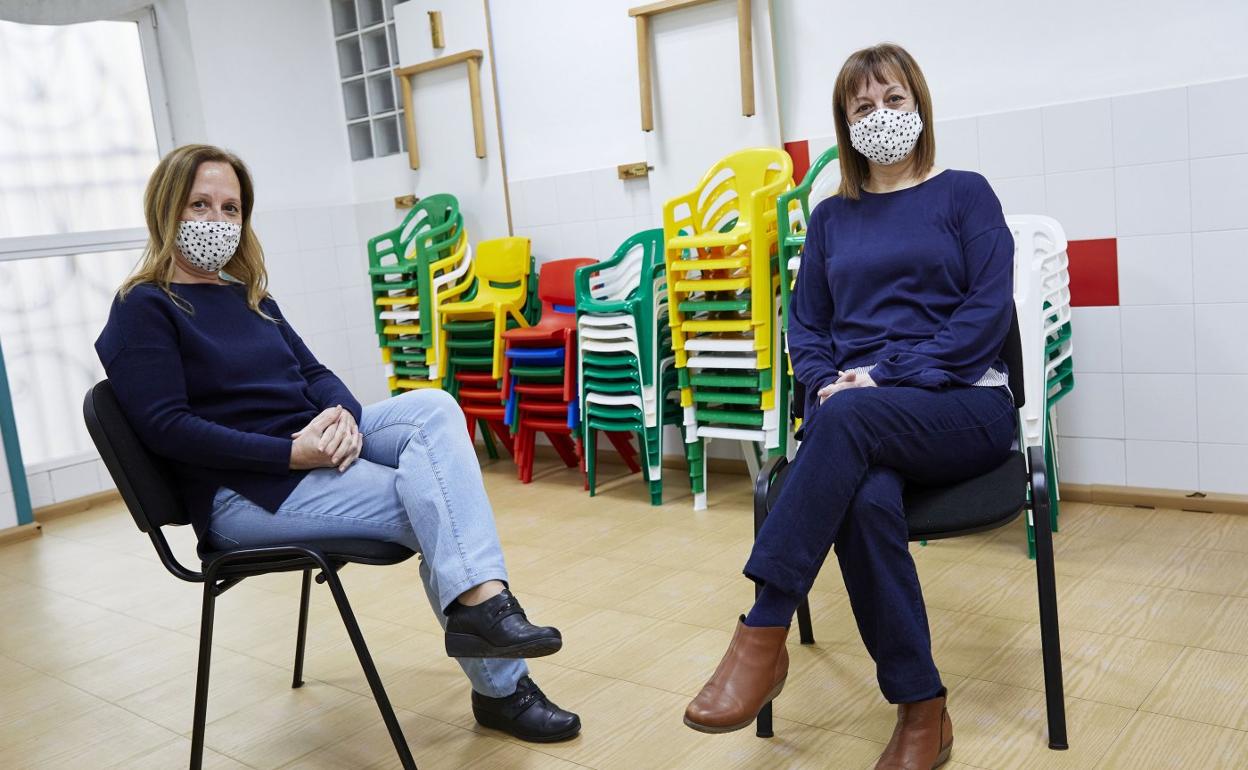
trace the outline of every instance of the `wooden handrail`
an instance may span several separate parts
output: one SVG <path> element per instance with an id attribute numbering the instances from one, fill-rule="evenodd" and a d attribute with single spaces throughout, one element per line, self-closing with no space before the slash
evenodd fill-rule
<path id="1" fill-rule="evenodd" d="M 419 155 L 415 130 L 411 79 L 416 75 L 460 64 L 466 64 L 468 76 L 476 158 L 486 158 L 484 122 L 480 85 L 480 67 L 483 60 L 483 52 L 479 49 L 472 49 L 396 69 L 395 73 L 400 79 L 405 114 L 404 123 L 410 167 L 414 170 L 419 168 Z"/>
<path id="2" fill-rule="evenodd" d="M 662 1 L 629 9 L 629 16 L 636 18 L 638 61 L 642 130 L 647 132 L 653 130 L 653 104 L 649 21 L 651 17 L 668 12 L 702 5 L 715 0 L 660 0 Z M 737 0 L 738 35 L 742 109 L 743 116 L 748 117 L 755 115 L 755 103 L 752 46 L 752 11 L 751 0 Z"/>

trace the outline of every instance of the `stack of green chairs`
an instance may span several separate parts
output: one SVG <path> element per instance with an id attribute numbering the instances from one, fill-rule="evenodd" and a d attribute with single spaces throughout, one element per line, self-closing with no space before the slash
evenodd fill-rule
<path id="1" fill-rule="evenodd" d="M 1073 331 L 1069 313 L 1063 315 L 1059 309 L 1046 304 L 1046 309 L 1052 311 L 1048 318 L 1050 330 L 1046 337 L 1045 350 L 1046 370 L 1044 424 L 1044 446 L 1046 466 L 1049 470 L 1050 525 L 1053 532 L 1058 532 L 1060 510 L 1059 477 L 1060 465 L 1056 451 L 1057 439 L 1055 416 L 1057 403 L 1073 391 L 1075 382 L 1073 356 Z M 1034 531 L 1029 530 L 1029 553 L 1033 559 L 1035 555 Z"/>
<path id="2" fill-rule="evenodd" d="M 440 327 L 439 306 L 469 290 L 472 279 L 472 256 L 457 200 L 452 195 L 436 194 L 423 199 L 414 206 L 397 228 L 370 239 L 367 245 L 371 294 L 376 332 L 384 361 L 387 365 L 391 394 L 396 395 L 407 390 L 440 386 L 445 372 L 446 360 Z"/>
<path id="3" fill-rule="evenodd" d="M 801 183 L 793 189 L 783 193 L 777 199 L 777 220 L 779 231 L 779 262 L 781 301 L 781 321 L 785 367 L 781 397 L 781 415 L 790 417 L 792 431 L 800 426 L 803 404 L 791 404 L 796 386 L 788 345 L 789 311 L 792 293 L 797 277 L 811 212 L 810 202 L 812 190 L 826 167 L 838 158 L 837 146 L 832 146 L 820 155 L 806 173 Z M 787 450 L 787 430 L 781 435 L 782 449 Z M 837 166 L 833 165 L 829 173 L 839 175 Z"/>
<path id="4" fill-rule="evenodd" d="M 662 468 L 664 427 L 682 425 L 683 413 L 679 403 L 679 382 L 674 364 L 663 249 L 663 230 L 653 229 L 638 233 L 625 240 L 608 260 L 579 268 L 576 272 L 576 295 L 579 393 L 588 485 L 591 496 L 596 492 L 596 432 L 605 430 L 610 437 L 635 432 L 645 457 L 642 466 L 653 506 L 662 504 Z M 705 461 L 702 442 L 685 443 L 693 494 L 705 494 Z"/>

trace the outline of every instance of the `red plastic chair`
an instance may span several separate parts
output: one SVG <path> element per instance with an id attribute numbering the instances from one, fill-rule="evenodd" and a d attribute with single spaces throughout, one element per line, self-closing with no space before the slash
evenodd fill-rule
<path id="1" fill-rule="evenodd" d="M 510 393 L 510 360 L 506 358 L 506 350 L 514 345 L 522 347 L 564 345 L 564 400 L 570 400 L 577 397 L 577 385 L 575 371 L 576 305 L 575 270 L 598 261 L 590 258 L 572 258 L 547 262 L 541 266 L 538 283 L 538 296 L 542 304 L 540 320 L 533 326 L 504 331 L 504 359 L 502 393 Z"/>
<path id="2" fill-rule="evenodd" d="M 484 422 L 499 440 L 510 455 L 515 456 L 514 438 L 505 424 L 505 408 L 502 404 L 501 392 L 498 387 L 498 383 L 489 372 L 462 372 L 455 375 L 460 385 L 457 397 L 466 419 L 469 438 L 475 441 L 476 426 L 478 419 Z"/>

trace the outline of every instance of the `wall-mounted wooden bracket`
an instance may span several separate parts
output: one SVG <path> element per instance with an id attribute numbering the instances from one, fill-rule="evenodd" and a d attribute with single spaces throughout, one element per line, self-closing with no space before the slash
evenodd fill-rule
<path id="1" fill-rule="evenodd" d="M 466 64 L 469 85 L 476 158 L 486 158 L 484 121 L 480 82 L 480 69 L 484 53 L 479 49 L 472 49 L 397 69 L 395 73 L 400 79 L 405 114 L 404 121 L 410 168 L 414 170 L 419 168 L 419 156 L 415 129 L 412 92 L 412 78 L 419 74 L 460 64 Z"/>
<path id="2" fill-rule="evenodd" d="M 649 23 L 650 17 L 671 11 L 705 4 L 714 0 L 664 0 L 630 9 L 628 14 L 636 19 L 636 24 L 642 131 L 653 131 L 653 104 Z M 752 31 L 751 0 L 736 0 L 737 10 L 742 112 L 743 116 L 749 117 L 755 114 L 752 44 Z"/>
<path id="3" fill-rule="evenodd" d="M 655 167 L 644 162 L 623 164 L 617 166 L 617 174 L 619 179 L 623 180 L 647 177 L 649 172 Z"/>
<path id="4" fill-rule="evenodd" d="M 394 205 L 396 209 L 412 209 L 420 200 L 415 194 L 409 194 L 394 197 Z"/>

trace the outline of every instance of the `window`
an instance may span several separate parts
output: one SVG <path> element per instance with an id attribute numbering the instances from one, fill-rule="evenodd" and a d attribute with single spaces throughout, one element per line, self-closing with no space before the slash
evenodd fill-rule
<path id="1" fill-rule="evenodd" d="M 95 453 L 81 418 L 80 402 L 88 387 L 103 375 L 92 345 L 103 325 L 115 291 L 136 262 L 146 239 L 141 197 L 149 175 L 170 141 L 150 10 L 129 21 L 103 21 L 57 26 L 0 22 L 0 234 L 0 330 L 23 457 L 28 466 L 57 467 Z"/>
<path id="2" fill-rule="evenodd" d="M 402 128 L 403 114 L 398 80 L 393 73 L 399 63 L 393 12 L 394 6 L 406 0 L 330 0 L 339 70 L 351 157 L 355 161 L 397 154 L 406 150 Z"/>

